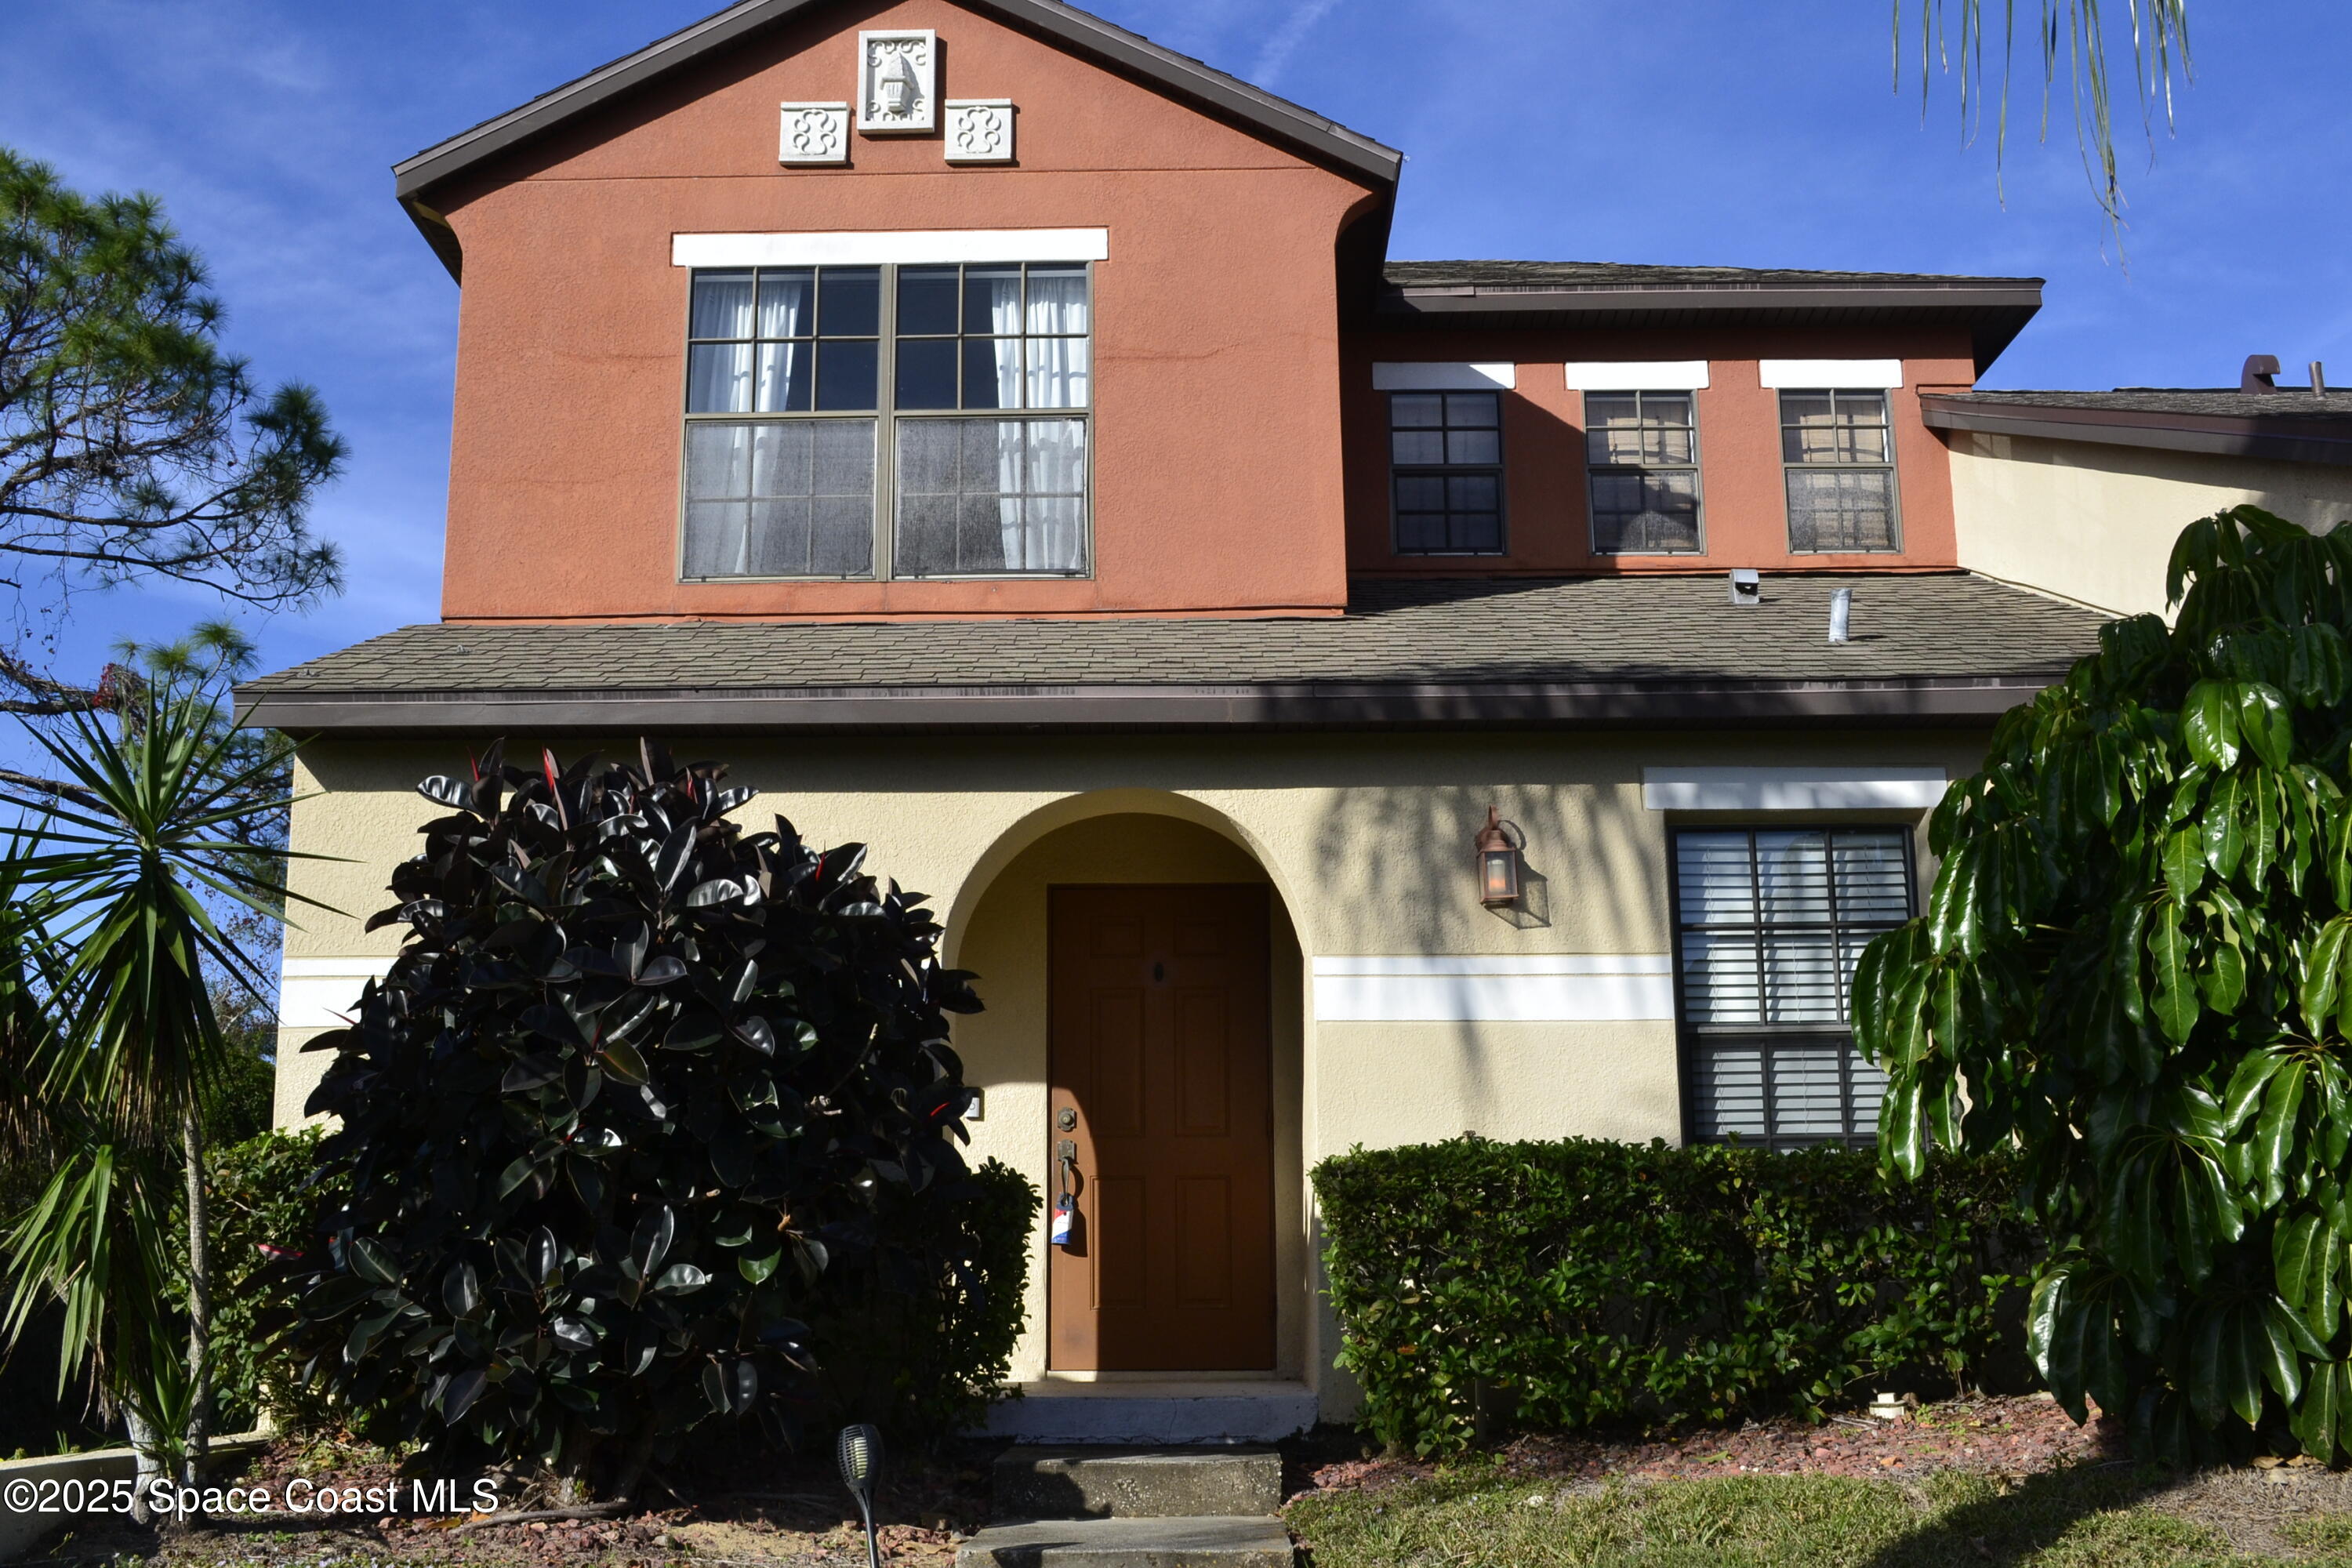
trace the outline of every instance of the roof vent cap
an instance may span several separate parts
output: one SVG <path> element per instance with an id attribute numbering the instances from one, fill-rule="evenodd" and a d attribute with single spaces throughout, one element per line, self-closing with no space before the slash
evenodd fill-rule
<path id="1" fill-rule="evenodd" d="M 1729 600 L 1732 605 L 1751 607 L 1760 605 L 1760 575 L 1757 569 L 1733 569 L 1728 573 Z"/>
<path id="2" fill-rule="evenodd" d="M 1832 591 L 1830 602 L 1828 640 L 1831 645 L 1843 645 L 1849 642 L 1850 621 L 1853 593 L 1852 587 L 1840 587 Z"/>
<path id="3" fill-rule="evenodd" d="M 2260 393 L 2276 390 L 2274 379 L 2282 368 L 2278 357 L 2271 354 L 2254 354 L 2247 357 L 2242 366 L 2240 391 L 2243 393 Z"/>

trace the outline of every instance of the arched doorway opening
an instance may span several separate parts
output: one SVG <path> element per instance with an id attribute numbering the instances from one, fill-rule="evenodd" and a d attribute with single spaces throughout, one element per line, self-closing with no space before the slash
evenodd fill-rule
<path id="1" fill-rule="evenodd" d="M 1301 1138 L 1306 989 L 1300 947 L 1287 910 L 1266 868 L 1221 817 L 1188 800 L 1122 791 L 1060 802 L 1014 829 L 981 858 L 950 909 L 950 961 L 975 973 L 987 1010 L 956 1024 L 967 1076 L 985 1095 L 973 1150 L 1014 1163 L 1046 1193 L 1048 1213 L 1033 1241 L 1028 1324 L 1013 1369 L 1016 1380 L 1304 1375 L 1312 1280 Z M 1066 1188 L 1075 1200 L 1068 1244 L 1050 1240 L 1052 1204 Z"/>

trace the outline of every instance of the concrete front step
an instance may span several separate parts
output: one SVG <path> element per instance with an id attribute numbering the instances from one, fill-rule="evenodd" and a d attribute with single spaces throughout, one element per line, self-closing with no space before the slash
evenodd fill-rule
<path id="1" fill-rule="evenodd" d="M 1317 1414 L 1316 1395 L 1302 1383 L 1244 1380 L 1085 1383 L 1049 1378 L 1021 1384 L 1022 1397 L 992 1405 L 987 1423 L 987 1434 L 1024 1443 L 1172 1445 L 1275 1442 L 1313 1426 Z"/>
<path id="2" fill-rule="evenodd" d="M 959 1545 L 955 1568 L 1293 1568 L 1295 1550 L 1280 1521 L 1270 1516 L 1091 1519 L 997 1525 L 981 1531 Z"/>
<path id="3" fill-rule="evenodd" d="M 995 1461 L 992 1479 L 995 1516 L 1013 1520 L 1265 1516 L 1278 1510 L 1282 1500 L 1280 1454 L 1265 1448 L 1200 1447 L 1045 1447 L 1024 1445 L 1004 1451 Z"/>

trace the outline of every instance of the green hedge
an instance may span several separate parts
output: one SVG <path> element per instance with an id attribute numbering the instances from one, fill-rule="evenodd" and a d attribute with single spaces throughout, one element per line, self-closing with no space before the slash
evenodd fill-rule
<path id="1" fill-rule="evenodd" d="M 1444 1143 L 1353 1152 L 1321 1163 L 1313 1176 L 1327 1236 L 1326 1263 L 1344 1343 L 1338 1359 L 1363 1385 L 1366 1426 L 1381 1440 L 1424 1453 L 1454 1450 L 1509 1426 L 1561 1428 L 1622 1420 L 1712 1419 L 1791 1410 L 1812 1415 L 1880 1387 L 1922 1388 L 1977 1382 L 2021 1339 L 2021 1281 L 2036 1243 L 2012 1203 L 2017 1175 L 2010 1162 L 1939 1157 L 1919 1183 L 1887 1184 L 1870 1152 L 1830 1146 L 1789 1153 L 1715 1146 L 1683 1149 L 1591 1141 L 1505 1143 L 1469 1137 Z"/>

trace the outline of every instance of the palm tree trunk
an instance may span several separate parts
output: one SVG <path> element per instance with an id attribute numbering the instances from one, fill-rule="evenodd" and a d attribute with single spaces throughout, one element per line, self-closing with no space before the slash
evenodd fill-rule
<path id="1" fill-rule="evenodd" d="M 135 1461 L 135 1479 L 131 1511 L 134 1522 L 143 1525 L 152 1523 L 153 1516 L 150 1504 L 151 1486 L 163 1473 L 158 1456 L 160 1447 L 155 1429 L 139 1411 L 126 1404 L 123 1410 L 127 1435 L 133 1449 Z"/>
<path id="2" fill-rule="evenodd" d="M 210 1331 L 208 1208 L 200 1109 L 192 1096 L 184 1112 L 189 1272 L 188 1282 L 189 1333 L 187 1358 L 193 1396 L 190 1402 L 186 1450 L 189 1474 L 182 1479 L 193 1486 L 206 1450 L 210 1415 L 209 1359 Z"/>

